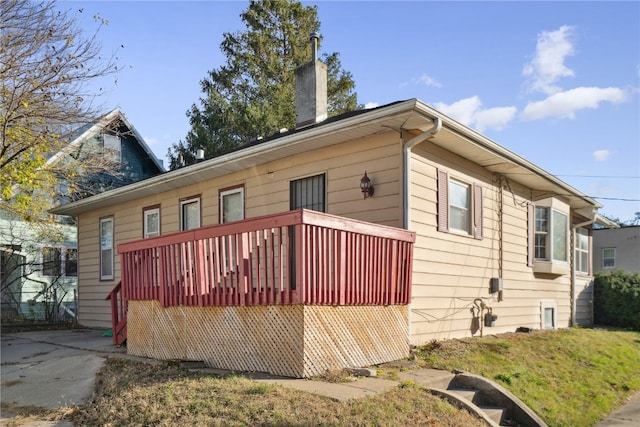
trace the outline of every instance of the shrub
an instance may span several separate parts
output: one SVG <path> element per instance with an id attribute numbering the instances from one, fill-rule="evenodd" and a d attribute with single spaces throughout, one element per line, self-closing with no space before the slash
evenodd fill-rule
<path id="1" fill-rule="evenodd" d="M 613 272 L 601 272 L 596 274 L 594 287 L 594 320 L 596 324 L 629 328 L 640 331 L 640 274 L 637 273 L 633 274 L 618 270 Z"/>

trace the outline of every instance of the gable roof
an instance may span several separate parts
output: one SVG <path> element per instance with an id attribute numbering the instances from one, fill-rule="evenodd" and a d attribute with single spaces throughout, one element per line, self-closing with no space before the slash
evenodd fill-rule
<path id="1" fill-rule="evenodd" d="M 166 191 L 236 172 L 264 163 L 297 154 L 363 137 L 392 131 L 414 133 L 430 129 L 438 118 L 442 124 L 440 131 L 428 140 L 493 172 L 505 175 L 512 181 L 541 192 L 562 195 L 574 209 L 584 209 L 585 217 L 591 217 L 602 205 L 553 175 L 481 134 L 458 122 L 417 99 L 410 99 L 375 108 L 342 114 L 314 125 L 277 134 L 265 139 L 251 142 L 243 146 L 210 159 L 56 208 L 52 212 L 57 214 L 72 215 Z"/>
<path id="2" fill-rule="evenodd" d="M 52 156 L 47 160 L 47 164 L 55 163 L 61 160 L 64 156 L 73 151 L 95 135 L 100 132 L 116 120 L 119 119 L 125 127 L 127 127 L 133 135 L 139 145 L 145 153 L 152 161 L 157 168 L 162 172 L 166 171 L 163 165 L 151 150 L 144 140 L 144 139 L 129 121 L 121 110 L 117 108 L 96 120 L 95 122 L 84 125 L 74 131 L 75 135 L 69 144 L 60 151 Z"/>

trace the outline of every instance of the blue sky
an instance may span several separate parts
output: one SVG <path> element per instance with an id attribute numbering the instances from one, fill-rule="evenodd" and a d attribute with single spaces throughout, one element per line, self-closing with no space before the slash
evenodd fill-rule
<path id="1" fill-rule="evenodd" d="M 606 2 L 402 2 L 320 1 L 303 3 L 318 5 L 322 39 L 320 53 L 339 52 L 344 69 L 353 73 L 359 103 L 374 106 L 411 98 L 420 99 L 549 171 L 603 204 L 602 213 L 629 221 L 640 209 L 640 1 Z M 97 33 L 106 56 L 114 52 L 122 69 L 116 75 L 95 84 L 106 94 L 99 99 L 106 111 L 119 106 L 158 156 L 164 160 L 170 144 L 184 138 L 189 129 L 186 110 L 201 97 L 199 82 L 209 71 L 226 63 L 219 47 L 223 33 L 245 30 L 239 16 L 249 3 L 237 1 L 162 2 L 144 1 L 83 2 L 66 0 L 58 5 L 75 13 L 88 34 L 96 29 L 95 12 L 110 22 Z"/>

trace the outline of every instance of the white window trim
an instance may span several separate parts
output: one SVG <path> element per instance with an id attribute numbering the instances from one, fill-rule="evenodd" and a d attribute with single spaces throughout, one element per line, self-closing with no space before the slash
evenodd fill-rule
<path id="1" fill-rule="evenodd" d="M 557 302 L 554 300 L 540 300 L 540 329 L 558 329 L 557 314 L 558 309 L 557 308 Z M 553 309 L 553 318 L 552 320 L 553 324 L 550 328 L 545 326 L 545 312 L 548 308 Z"/>
<path id="2" fill-rule="evenodd" d="M 154 208 L 144 209 L 143 214 L 143 238 L 148 238 L 153 237 L 160 236 L 161 225 L 160 222 L 160 210 L 159 206 Z M 158 228 L 155 234 L 148 233 L 148 217 L 154 214 L 158 214 Z"/>
<path id="3" fill-rule="evenodd" d="M 200 228 L 202 224 L 201 211 L 201 200 L 199 196 L 197 197 L 193 197 L 186 199 L 180 201 L 180 231 L 184 231 L 189 230 L 185 228 L 184 219 L 185 221 L 184 214 L 184 206 L 192 203 L 196 203 L 198 212 L 198 225 L 190 229 Z"/>
<path id="4" fill-rule="evenodd" d="M 449 230 L 454 233 L 469 235 L 471 234 L 472 224 L 471 226 L 472 220 L 473 208 L 472 197 L 473 185 L 467 182 L 454 178 L 449 178 L 449 198 L 447 207 L 449 211 Z M 451 200 L 451 190 L 454 185 L 467 188 L 467 195 L 466 206 L 455 206 Z M 451 220 L 452 216 L 452 207 L 462 210 L 466 210 L 466 228 L 462 229 L 454 227 Z"/>
<path id="5" fill-rule="evenodd" d="M 616 248 L 614 247 L 604 247 L 606 248 L 602 248 L 602 269 L 608 269 L 606 270 L 615 269 L 616 267 L 616 255 L 617 257 Z M 613 252 L 613 257 L 607 257 L 606 259 L 612 259 L 613 261 L 613 265 L 611 266 L 605 266 L 605 254 L 605 250 L 612 250 Z"/>
<path id="6" fill-rule="evenodd" d="M 590 268 L 590 262 L 591 250 L 589 241 L 590 237 L 588 229 L 584 228 L 577 228 L 575 235 L 575 250 L 574 261 L 576 272 L 581 275 L 588 275 L 591 273 Z M 586 268 L 586 270 L 580 270 L 578 267 L 578 261 L 585 252 L 587 255 L 587 265 L 582 268 Z M 587 246 L 585 249 L 580 248 L 579 241 L 582 238 L 579 236 L 585 237 Z"/>
<path id="7" fill-rule="evenodd" d="M 99 264 L 100 272 L 100 280 L 114 280 L 114 239 L 115 241 L 114 233 L 115 235 L 114 218 L 112 217 L 106 217 L 104 218 L 100 218 L 99 227 L 99 246 L 100 266 Z M 111 224 L 111 243 L 110 248 L 104 248 L 103 250 L 102 243 L 103 237 L 102 233 L 102 229 L 103 223 L 107 223 L 107 222 Z M 103 274 L 103 260 L 102 251 L 111 249 L 111 255 L 109 260 L 112 273 L 109 275 Z"/>
<path id="8" fill-rule="evenodd" d="M 528 225 L 529 229 L 529 237 L 534 240 L 529 244 L 529 250 L 532 251 L 530 262 L 534 272 L 558 275 L 566 275 L 570 273 L 571 246 L 570 243 L 571 236 L 570 217 L 570 209 L 569 205 L 555 198 L 549 198 L 532 203 L 533 211 Z M 549 213 L 548 218 L 547 258 L 543 259 L 539 258 L 535 258 L 535 238 L 536 212 L 537 208 L 547 208 Z M 566 260 L 559 260 L 553 258 L 554 250 L 553 244 L 554 238 L 553 234 L 554 226 L 554 222 L 553 215 L 554 211 L 562 215 L 566 218 L 565 238 L 566 256 Z"/>
<path id="9" fill-rule="evenodd" d="M 219 198 L 219 208 L 220 210 L 219 215 L 219 219 L 220 223 L 224 223 L 224 200 L 225 196 L 227 196 L 240 193 L 242 207 L 241 205 L 242 219 L 246 218 L 245 217 L 245 207 L 244 202 L 245 204 L 244 193 L 244 187 L 242 186 L 222 191 L 220 191 Z"/>

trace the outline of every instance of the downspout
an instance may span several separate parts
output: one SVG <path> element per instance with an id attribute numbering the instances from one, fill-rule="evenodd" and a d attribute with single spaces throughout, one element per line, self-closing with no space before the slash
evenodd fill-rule
<path id="1" fill-rule="evenodd" d="M 585 226 L 590 225 L 596 222 L 595 215 L 592 219 L 572 226 L 572 234 L 571 232 L 573 243 L 571 246 L 572 250 L 571 258 L 573 261 L 571 267 L 571 326 L 576 326 L 576 311 L 577 307 L 576 294 L 576 255 L 577 233 L 577 229 Z M 589 255 L 591 257 L 594 255 L 590 252 Z M 593 313 L 592 315 L 592 322 L 593 320 Z"/>
<path id="2" fill-rule="evenodd" d="M 410 200 L 411 196 L 410 192 L 411 158 L 411 151 L 414 146 L 436 135 L 441 130 L 442 122 L 438 116 L 433 119 L 433 126 L 429 129 L 407 141 L 403 145 L 403 228 L 409 230 L 410 224 Z"/>
<path id="3" fill-rule="evenodd" d="M 410 200 L 411 196 L 410 191 L 411 161 L 411 149 L 418 144 L 434 136 L 439 132 L 442 126 L 441 120 L 438 116 L 433 119 L 433 126 L 427 130 L 407 141 L 403 145 L 403 224 L 404 229 L 409 230 L 410 224 Z M 411 342 L 411 324 L 412 320 L 411 311 L 411 305 L 410 301 L 407 312 L 408 322 L 408 338 L 410 344 Z"/>

